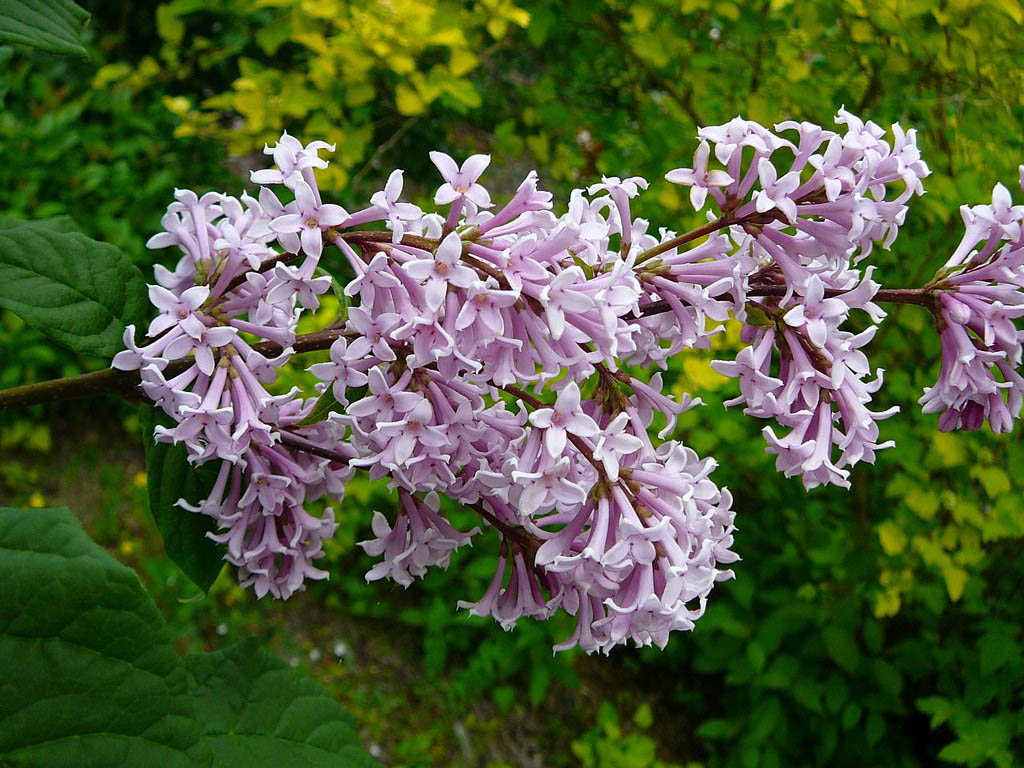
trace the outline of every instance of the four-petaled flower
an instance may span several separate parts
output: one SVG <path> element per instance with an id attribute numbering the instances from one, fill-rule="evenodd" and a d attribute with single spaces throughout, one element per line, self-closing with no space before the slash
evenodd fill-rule
<path id="1" fill-rule="evenodd" d="M 429 310 L 436 312 L 444 302 L 449 284 L 462 288 L 468 288 L 478 282 L 475 271 L 461 263 L 462 241 L 458 235 L 452 232 L 438 246 L 431 259 L 421 259 L 408 262 L 402 266 L 410 277 L 422 283 L 425 281 L 425 296 Z"/>
<path id="2" fill-rule="evenodd" d="M 428 155 L 446 181 L 437 191 L 434 199 L 437 204 L 450 204 L 461 198 L 471 201 L 479 208 L 490 208 L 492 204 L 489 194 L 477 181 L 490 163 L 490 155 L 476 154 L 469 157 L 460 168 L 451 156 L 439 151 L 432 151 Z"/>
<path id="3" fill-rule="evenodd" d="M 690 186 L 690 200 L 695 210 L 700 211 L 705 204 L 708 192 L 711 187 L 724 187 L 733 183 L 734 179 L 723 170 L 716 169 L 708 171 L 707 164 L 710 154 L 710 146 L 707 141 L 701 140 L 693 156 L 694 165 L 692 169 L 686 168 L 679 168 L 668 172 L 665 177 L 671 183 Z"/>
<path id="4" fill-rule="evenodd" d="M 628 415 L 624 412 L 618 414 L 601 432 L 593 451 L 593 458 L 602 461 L 608 478 L 613 481 L 618 479 L 620 466 L 619 457 L 635 453 L 643 447 L 643 441 L 638 437 L 625 431 L 629 421 Z"/>
<path id="5" fill-rule="evenodd" d="M 577 384 L 573 382 L 564 388 L 559 394 L 553 407 L 534 410 L 529 417 L 530 423 L 534 426 L 545 430 L 544 439 L 545 448 L 554 460 L 562 455 L 569 433 L 584 438 L 596 437 L 600 431 L 595 420 L 580 409 L 581 393 Z"/>
<path id="6" fill-rule="evenodd" d="M 312 259 L 319 259 L 323 249 L 323 231 L 342 224 L 348 217 L 348 213 L 340 205 L 320 203 L 312 188 L 299 175 L 292 179 L 295 196 L 295 202 L 285 207 L 286 213 L 272 220 L 270 226 L 273 231 L 282 234 L 291 234 L 298 233 L 303 252 Z"/>
<path id="7" fill-rule="evenodd" d="M 760 214 L 776 208 L 792 223 L 797 217 L 797 204 L 788 196 L 800 186 L 799 174 L 795 172 L 790 172 L 779 178 L 772 162 L 767 158 L 761 158 L 758 167 L 758 174 L 762 188 L 754 193 L 755 208 Z"/>
<path id="8" fill-rule="evenodd" d="M 423 215 L 422 210 L 414 204 L 399 202 L 403 187 L 403 170 L 394 170 L 390 175 L 384 189 L 375 193 L 371 196 L 370 203 L 386 215 L 386 224 L 392 231 L 392 241 L 396 243 L 400 242 L 406 230 L 406 224 L 420 219 Z"/>

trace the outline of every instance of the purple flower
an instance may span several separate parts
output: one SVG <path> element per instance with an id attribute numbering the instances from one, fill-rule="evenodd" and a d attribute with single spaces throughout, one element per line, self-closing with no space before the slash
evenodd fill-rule
<path id="1" fill-rule="evenodd" d="M 449 155 L 438 151 L 432 151 L 428 155 L 446 181 L 437 191 L 434 199 L 437 204 L 450 204 L 458 200 L 469 200 L 479 208 L 488 208 L 492 205 L 489 194 L 486 189 L 476 182 L 490 163 L 490 156 L 481 154 L 472 155 L 459 167 Z"/>
<path id="2" fill-rule="evenodd" d="M 464 288 L 468 288 L 477 282 L 476 272 L 461 263 L 463 243 L 456 233 L 450 233 L 439 245 L 431 258 L 419 259 L 407 262 L 402 267 L 415 280 L 425 284 L 425 295 L 428 308 L 435 313 L 444 302 L 449 285 Z"/>
<path id="3" fill-rule="evenodd" d="M 423 214 L 422 210 L 417 206 L 409 203 L 403 203 L 399 201 L 403 186 L 403 171 L 395 170 L 390 175 L 383 191 L 374 193 L 369 201 L 385 215 L 388 228 L 392 230 L 392 240 L 396 243 L 400 242 L 406 230 L 407 222 L 419 220 Z"/>
<path id="4" fill-rule="evenodd" d="M 303 252 L 315 261 L 319 259 L 323 248 L 323 232 L 332 227 L 342 225 L 349 216 L 342 206 L 331 204 L 321 204 L 310 185 L 298 175 L 290 179 L 295 193 L 295 202 L 285 207 L 286 213 L 277 217 L 270 222 L 270 226 L 273 231 L 282 234 L 298 233 Z"/>
<path id="5" fill-rule="evenodd" d="M 619 478 L 620 458 L 636 452 L 643 446 L 643 441 L 638 437 L 626 431 L 629 421 L 628 415 L 624 412 L 617 415 L 601 432 L 593 452 L 594 458 L 601 461 L 610 480 L 614 481 Z"/>
<path id="6" fill-rule="evenodd" d="M 563 453 L 569 433 L 585 438 L 596 437 L 600 431 L 594 419 L 583 412 L 580 407 L 581 394 L 577 384 L 573 381 L 559 393 L 553 408 L 545 408 L 536 410 L 530 414 L 529 421 L 533 426 L 545 430 L 544 435 L 545 447 L 550 457 L 557 460 Z"/>
<path id="7" fill-rule="evenodd" d="M 631 208 L 648 185 L 641 177 L 610 177 L 572 193 L 561 216 L 532 171 L 497 213 L 479 179 L 490 157 L 476 154 L 460 166 L 444 153 L 430 153 L 444 179 L 429 213 L 400 200 L 404 177 L 400 169 L 352 215 L 323 200 L 315 176 L 324 142 L 304 145 L 286 134 L 271 149 L 277 167 L 252 174 L 258 185 L 282 184 L 295 194 L 286 206 L 264 185 L 256 198 L 178 190 L 150 247 L 176 247 L 179 263 L 158 269 L 150 297 L 159 314 L 138 344 L 130 326 L 113 366 L 139 372 L 141 389 L 174 420 L 154 438 L 180 443 L 194 464 L 220 463 L 210 495 L 185 508 L 212 518 L 227 560 L 257 596 L 288 597 L 328 573 L 316 565 L 336 527 L 332 509 L 356 470 L 387 481 L 396 505 L 373 516 L 364 550 L 375 559 L 366 576 L 410 584 L 476 535 L 452 527 L 440 495 L 476 514 L 501 542 L 493 580 L 477 603 L 458 603 L 511 629 L 523 615 L 542 619 L 562 610 L 577 622 L 570 636 L 555 647 L 607 652 L 623 643 L 664 647 L 673 632 L 693 629 L 716 583 L 732 577 L 734 518 L 731 496 L 711 479 L 716 463 L 671 439 L 678 415 L 701 400 L 666 386 L 657 368 L 690 349 L 707 349 L 732 316 L 745 322 L 736 360 L 714 362 L 716 369 L 737 379 L 745 414 L 767 420 L 764 437 L 778 469 L 808 486 L 847 483 L 851 467 L 886 448 L 878 424 L 896 410 L 870 410 L 882 380 L 865 355 L 876 326 L 854 333 L 845 328 L 852 310 L 864 310 L 875 324 L 884 320 L 870 266 L 861 266 L 876 244 L 891 246 L 927 173 L 913 131 L 883 129 L 840 110 L 842 136 L 810 123 L 778 123 L 797 143 L 742 117 L 700 130 L 692 168 L 670 171 L 668 181 L 687 185 L 696 210 L 711 196 L 726 216 L 684 236 L 634 217 Z M 989 205 L 964 208 L 965 238 L 919 300 L 935 305 L 944 355 L 939 380 L 923 397 L 926 412 L 941 412 L 940 427 L 1010 429 L 1024 402 L 1019 321 L 1024 314 L 1024 244 L 1019 240 L 1024 211 L 998 186 Z M 326 237 L 352 268 L 345 319 L 296 343 L 299 327 L 323 328 L 323 318 L 308 318 L 331 283 L 317 268 Z M 312 394 L 282 386 L 278 375 L 291 356 L 323 338 L 333 339 L 328 360 L 310 368 L 319 380 Z M 328 388 L 342 407 L 313 422 Z M 724 168 L 708 169 L 712 151 Z M 353 388 L 367 391 L 348 405 Z"/>
<path id="8" fill-rule="evenodd" d="M 799 175 L 795 172 L 789 172 L 779 179 L 776 169 L 769 159 L 763 157 L 757 165 L 761 188 L 754 193 L 755 208 L 761 214 L 773 209 L 778 209 L 791 224 L 797 217 L 797 210 L 796 205 L 790 196 L 800 186 Z"/>
<path id="9" fill-rule="evenodd" d="M 319 151 L 325 149 L 331 152 L 335 151 L 335 146 L 322 141 L 315 141 L 305 146 L 297 139 L 284 132 L 274 147 L 265 146 L 264 153 L 273 156 L 277 168 L 250 172 L 251 182 L 262 185 L 269 184 L 289 184 L 294 177 L 295 173 L 314 168 L 327 168 L 328 162 L 318 157 Z"/>
<path id="10" fill-rule="evenodd" d="M 330 349 L 330 362 L 313 364 L 308 370 L 321 381 L 330 386 L 335 397 L 339 403 L 347 405 L 346 389 L 350 387 L 360 387 L 368 382 L 367 375 L 359 368 L 366 367 L 360 365 L 366 358 L 371 348 L 370 342 L 363 338 L 355 339 L 350 346 L 345 338 L 341 337 L 334 342 Z"/>
<path id="11" fill-rule="evenodd" d="M 680 168 L 668 172 L 665 178 L 672 183 L 690 186 L 690 200 L 695 210 L 700 211 L 704 206 L 709 190 L 713 187 L 727 187 L 735 181 L 729 174 L 721 170 L 708 170 L 707 165 L 710 154 L 710 147 L 707 141 L 701 141 L 693 157 L 694 165 L 692 169 Z"/>

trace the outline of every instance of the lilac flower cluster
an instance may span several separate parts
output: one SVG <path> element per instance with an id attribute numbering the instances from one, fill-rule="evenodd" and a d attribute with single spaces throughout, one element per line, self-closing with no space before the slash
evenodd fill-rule
<path id="1" fill-rule="evenodd" d="M 874 462 L 875 452 L 894 443 L 879 441 L 878 421 L 896 413 L 896 407 L 880 412 L 870 410 L 871 396 L 882 385 L 881 371 L 870 381 L 870 367 L 862 348 L 871 340 L 877 325 L 857 334 L 842 329 L 852 309 L 861 309 L 877 324 L 886 314 L 871 300 L 880 286 L 871 280 L 872 267 L 858 268 L 877 242 L 888 248 L 896 238 L 911 196 L 924 193 L 921 181 L 929 173 L 915 144 L 915 134 L 894 124 L 891 142 L 880 127 L 841 110 L 835 121 L 846 129 L 840 134 L 809 123 L 781 123 L 774 132 L 739 117 L 724 125 L 702 129 L 693 168 L 669 172 L 668 179 L 691 187 L 691 201 L 700 209 L 710 196 L 728 230 L 717 239 L 719 252 L 732 254 L 737 270 L 716 289 L 729 289 L 740 299 L 730 309 L 746 322 L 741 335 L 748 344 L 733 361 L 717 361 L 712 365 L 723 375 L 740 378 L 741 395 L 729 404 L 745 404 L 745 414 L 775 421 L 785 434 L 768 425 L 762 432 L 778 469 L 788 476 L 799 475 L 808 488 L 823 484 L 848 485 L 849 468 L 861 461 Z M 711 146 L 723 169 L 708 171 Z M 688 311 L 684 303 L 675 312 Z"/>
<path id="2" fill-rule="evenodd" d="M 193 463 L 222 462 L 210 496 L 188 509 L 211 517 L 243 584 L 284 599 L 326 573 L 314 566 L 335 526 L 330 504 L 320 516 L 306 511 L 318 499 L 338 501 L 355 470 L 386 479 L 398 496 L 395 510 L 373 515 L 372 538 L 360 544 L 377 561 L 366 576 L 408 585 L 489 528 L 502 539 L 494 576 L 483 596 L 460 605 L 509 629 L 523 616 L 543 619 L 560 610 L 576 618 L 575 630 L 559 647 L 606 651 L 625 642 L 663 647 L 673 630 L 693 628 L 715 583 L 732 576 L 734 520 L 731 495 L 710 478 L 716 464 L 673 438 L 677 416 L 701 401 L 667 394 L 660 373 L 638 379 L 622 366 L 661 367 L 682 350 L 705 347 L 731 316 L 744 321 L 745 349 L 717 369 L 738 379 L 747 413 L 776 422 L 764 434 L 781 470 L 811 485 L 847 482 L 848 467 L 882 449 L 877 422 L 892 413 L 869 410 L 879 384 L 862 350 L 875 328 L 856 334 L 842 328 L 853 308 L 881 321 L 871 269 L 858 267 L 876 243 L 890 246 L 927 171 L 910 133 L 894 125 L 892 141 L 880 129 L 841 110 L 842 135 L 803 122 L 768 128 L 740 119 L 701 130 L 693 168 L 671 171 L 667 180 L 689 186 L 694 207 L 716 206 L 701 229 L 679 236 L 632 215 L 633 200 L 649 186 L 644 178 L 609 178 L 573 193 L 561 214 L 531 171 L 504 206 L 497 207 L 480 180 L 491 158 L 475 154 L 460 165 L 443 152 L 430 155 L 442 178 L 432 213 L 401 200 L 403 173 L 397 169 L 364 208 L 351 212 L 321 199 L 314 171 L 325 166 L 323 141 L 305 145 L 286 134 L 268 152 L 275 166 L 252 174 L 258 197 L 178 192 L 151 247 L 176 246 L 183 254 L 174 272 L 158 267 L 151 297 L 159 313 L 141 347 L 130 327 L 114 367 L 140 371 L 143 391 L 173 419 L 154 439 L 184 444 Z M 320 263 L 327 247 L 350 276 L 343 287 L 352 304 L 339 324 L 319 333 L 320 347 L 296 340 L 297 322 L 332 286 Z M 956 286 L 970 312 L 990 312 L 958 323 L 976 334 L 1008 365 L 1020 362 L 1010 349 L 1004 293 Z M 280 370 L 296 353 L 330 345 L 328 358 L 308 368 L 317 381 L 315 398 L 274 386 Z M 986 245 L 983 258 L 962 254 L 961 263 L 990 269 L 967 282 L 1009 280 Z M 443 499 L 475 511 L 481 524 L 463 532 L 450 522 Z M 950 373 L 943 392 L 972 386 Z"/>
<path id="3" fill-rule="evenodd" d="M 937 293 L 938 305 L 933 311 L 942 349 L 942 361 L 939 379 L 934 387 L 927 388 L 920 401 L 926 413 L 941 412 L 939 427 L 945 431 L 957 429 L 978 430 L 986 420 L 996 434 L 1009 431 L 1020 414 L 1024 395 L 1024 379 L 1018 372 L 1022 358 L 1022 335 L 1013 322 L 1024 315 L 1024 241 L 1021 223 L 1024 218 L 1024 206 L 1013 205 L 1010 193 L 1001 183 L 993 189 L 991 205 L 962 206 L 961 213 L 965 226 L 965 233 L 958 247 L 930 285 Z M 1020 184 L 1024 189 L 1024 166 L 1020 167 Z"/>

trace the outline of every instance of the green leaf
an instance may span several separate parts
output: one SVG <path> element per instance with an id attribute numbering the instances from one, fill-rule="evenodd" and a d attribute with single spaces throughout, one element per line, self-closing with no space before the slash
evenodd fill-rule
<path id="1" fill-rule="evenodd" d="M 845 628 L 836 626 L 827 626 L 822 631 L 822 636 L 829 656 L 843 669 L 848 672 L 853 672 L 859 663 L 860 653 L 852 632 Z"/>
<path id="2" fill-rule="evenodd" d="M 335 412 L 341 412 L 342 409 L 333 392 L 332 387 L 328 387 L 319 398 L 310 414 L 296 425 L 299 427 L 310 426 L 325 421 L 330 413 Z"/>
<path id="3" fill-rule="evenodd" d="M 207 537 L 207 532 L 216 531 L 216 523 L 211 517 L 181 508 L 175 503 L 181 498 L 193 505 L 208 495 L 216 479 L 221 462 L 210 462 L 197 468 L 188 462 L 186 447 L 182 444 L 154 443 L 153 433 L 155 425 L 172 426 L 172 422 L 161 409 L 144 404 L 139 413 L 140 427 L 145 448 L 150 509 L 163 539 L 165 552 L 198 587 L 207 592 L 223 568 L 223 547 Z"/>
<path id="4" fill-rule="evenodd" d="M 916 707 L 922 712 L 931 716 L 930 726 L 933 730 L 946 722 L 952 716 L 954 709 L 949 700 L 936 696 L 918 698 L 915 702 Z"/>
<path id="5" fill-rule="evenodd" d="M 348 319 L 349 298 L 344 292 L 342 287 L 334 276 L 320 265 L 314 270 L 314 275 L 318 277 L 329 277 L 331 280 L 331 289 L 339 304 L 338 322 L 343 322 Z"/>
<path id="6" fill-rule="evenodd" d="M 352 717 L 316 682 L 264 651 L 253 638 L 222 651 L 189 656 L 186 660 L 191 695 L 196 714 L 216 758 L 226 765 L 253 768 L 367 768 L 380 765 L 361 748 Z"/>
<path id="7" fill-rule="evenodd" d="M 190 768 L 210 765 L 210 757 L 190 707 L 185 672 L 160 615 L 134 572 L 118 562 L 87 538 L 78 521 L 65 509 L 0 509 L 0 708 L 0 765 L 9 766 L 104 768 L 108 766 Z"/>
<path id="8" fill-rule="evenodd" d="M 353 720 L 321 686 L 262 650 L 253 639 L 221 651 L 190 656 L 184 661 L 177 655 L 163 619 L 135 574 L 89 540 L 75 518 L 64 509 L 17 510 L 0 508 L 0 739 L 0 764 L 6 768 L 152 768 L 368 768 L 379 765 L 361 749 Z"/>
<path id="9" fill-rule="evenodd" d="M 992 629 L 979 639 L 977 646 L 981 674 L 986 676 L 994 673 L 1004 666 L 1010 666 L 1015 669 L 1020 662 L 1020 647 L 1014 637 L 1012 631 L 999 631 L 999 629 Z"/>
<path id="10" fill-rule="evenodd" d="M 707 720 L 701 723 L 697 729 L 697 733 L 701 738 L 711 740 L 732 739 L 740 729 L 740 724 L 736 721 L 721 718 Z"/>
<path id="11" fill-rule="evenodd" d="M 0 306 L 20 316 L 25 322 L 76 352 L 111 357 L 123 348 L 122 337 L 124 328 L 131 323 L 141 328 L 149 310 L 146 287 L 142 274 L 116 246 L 92 240 L 79 232 L 71 231 L 69 219 L 62 217 L 54 220 L 29 222 L 0 217 Z"/>
<path id="12" fill-rule="evenodd" d="M 22 44 L 53 53 L 86 55 L 86 51 L 80 40 L 80 32 L 90 14 L 70 0 L 4 0 L 0 5 L 0 43 Z"/>

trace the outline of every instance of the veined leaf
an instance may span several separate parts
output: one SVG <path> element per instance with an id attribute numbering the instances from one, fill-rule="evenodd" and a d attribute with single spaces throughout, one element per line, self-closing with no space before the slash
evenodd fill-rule
<path id="1" fill-rule="evenodd" d="M 111 357 L 123 348 L 122 337 L 124 328 L 131 323 L 141 328 L 149 310 L 146 287 L 142 274 L 121 251 L 112 245 L 96 241 L 73 229 L 68 217 L 30 222 L 0 217 L 0 308 L 9 309 L 35 328 L 76 352 Z"/>
<path id="2" fill-rule="evenodd" d="M 134 572 L 118 562 L 87 538 L 78 521 L 65 509 L 0 510 L 0 692 L 0 765 L 64 768 L 68 766 L 99 768 L 108 766 L 190 768 L 210 765 L 211 760 L 189 702 L 185 671 L 159 613 Z"/>
<path id="3" fill-rule="evenodd" d="M 135 573 L 88 539 L 77 520 L 65 509 L 0 509 L 0 692 L 0 764 L 6 768 L 152 768 L 372 768 L 379 765 L 361 748 L 353 720 L 322 687 L 261 649 L 253 639 L 221 651 L 179 658 L 163 620 Z"/>
<path id="4" fill-rule="evenodd" d="M 207 592 L 223 568 L 223 547 L 207 537 L 207 532 L 216 530 L 216 523 L 211 517 L 181 508 L 175 503 L 181 498 L 193 504 L 205 498 L 213 487 L 221 462 L 211 462 L 196 468 L 188 462 L 186 447 L 182 444 L 155 443 L 153 439 L 154 427 L 159 424 L 170 426 L 174 425 L 163 411 L 156 407 L 145 405 L 140 410 L 140 427 L 145 448 L 150 509 L 163 539 L 165 552 L 198 587 Z"/>
<path id="5" fill-rule="evenodd" d="M 318 684 L 262 649 L 255 640 L 250 639 L 226 650 L 190 656 L 186 660 L 193 705 L 215 759 L 227 766 L 255 768 L 371 768 L 380 765 L 361 748 L 352 717 Z"/>
<path id="6" fill-rule="evenodd" d="M 71 0 L 4 0 L 0 5 L 0 43 L 15 43 L 29 46 L 53 53 L 87 55 L 80 39 L 80 31 L 90 14 Z"/>
<path id="7" fill-rule="evenodd" d="M 331 412 L 339 412 L 342 410 L 338 401 L 333 393 L 333 387 L 328 387 L 317 401 L 313 409 L 308 416 L 296 425 L 297 427 L 310 426 L 325 421 Z"/>

